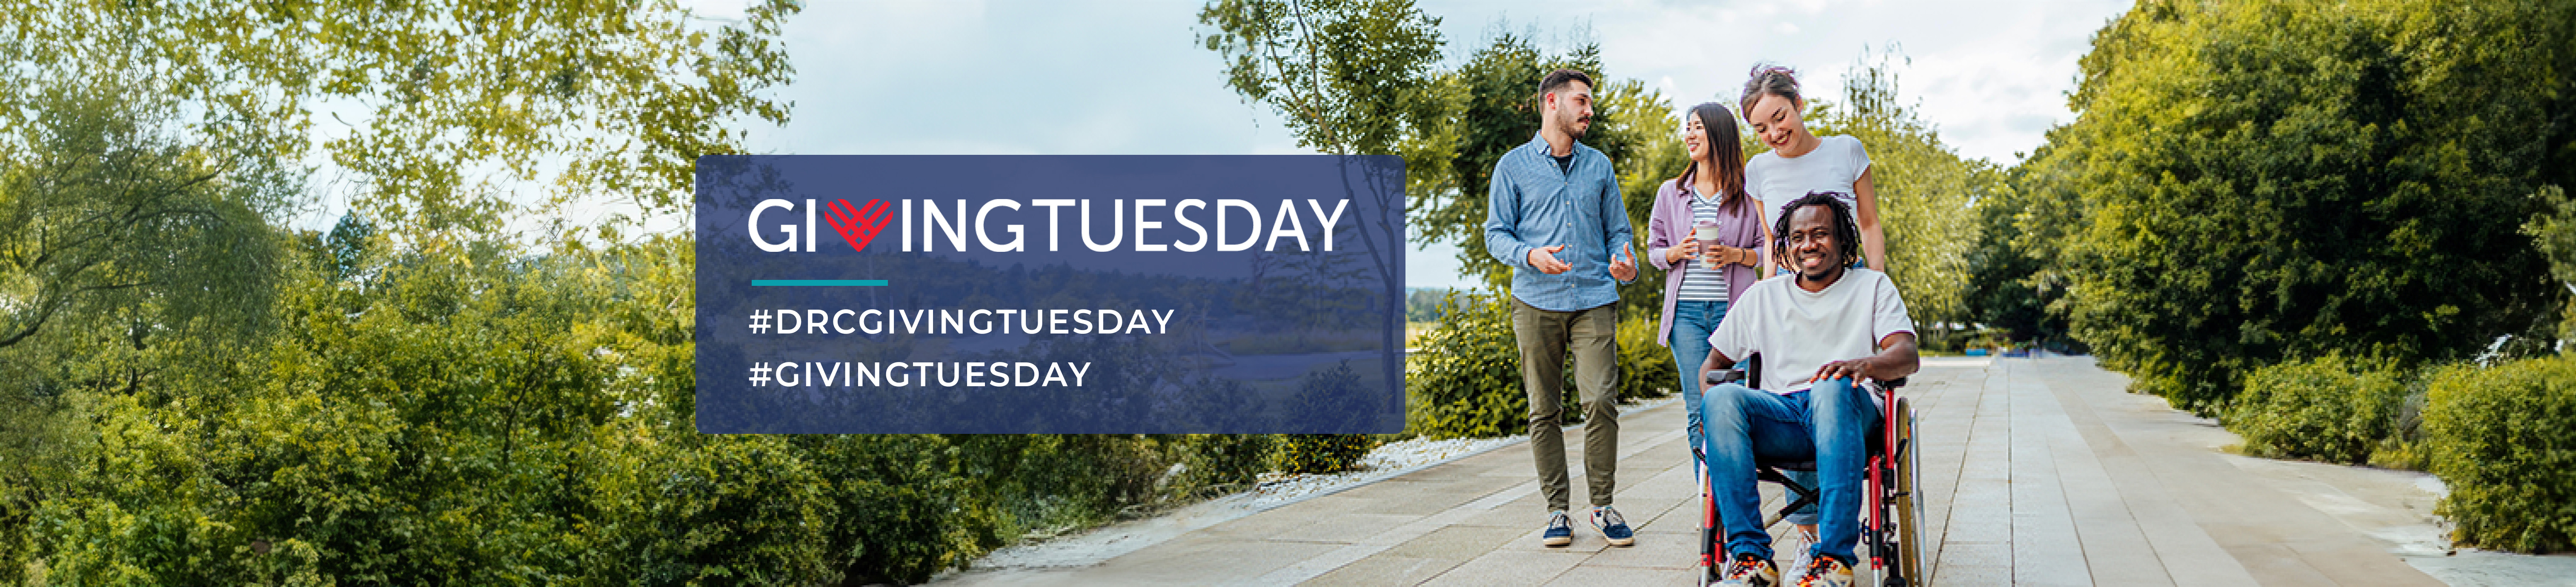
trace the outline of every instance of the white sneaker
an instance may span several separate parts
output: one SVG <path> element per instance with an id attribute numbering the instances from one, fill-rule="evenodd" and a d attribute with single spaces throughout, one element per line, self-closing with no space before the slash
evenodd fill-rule
<path id="1" fill-rule="evenodd" d="M 1802 567 L 1805 571 L 1796 583 L 1797 587 L 1853 587 L 1855 579 L 1853 570 L 1837 559 L 1830 557 L 1820 557 Z"/>
<path id="2" fill-rule="evenodd" d="M 1760 559 L 1749 553 L 1739 556 L 1720 570 L 1718 587 L 1774 587 L 1779 585 L 1779 571 L 1770 561 Z"/>
<path id="3" fill-rule="evenodd" d="M 1791 548 L 1795 555 L 1788 569 L 1797 569 L 1802 570 L 1808 568 L 1812 562 L 1812 547 L 1819 541 L 1816 534 L 1793 524 L 1791 536 L 1795 538 L 1795 544 Z"/>

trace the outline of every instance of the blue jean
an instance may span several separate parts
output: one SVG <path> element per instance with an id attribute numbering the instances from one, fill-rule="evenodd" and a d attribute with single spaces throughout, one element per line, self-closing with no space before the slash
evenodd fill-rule
<path id="1" fill-rule="evenodd" d="M 1689 440 L 1693 448 L 1702 448 L 1700 407 L 1702 403 L 1700 368 L 1712 350 L 1707 338 L 1722 321 L 1728 307 L 1728 302 L 1711 300 L 1684 300 L 1675 302 L 1668 344 L 1678 369 L 1687 417 L 1687 429 L 1695 436 Z"/>
<path id="2" fill-rule="evenodd" d="M 1687 409 L 1686 430 L 1692 434 L 1690 441 L 1694 448 L 1704 448 L 1702 383 L 1699 369 L 1711 351 L 1707 338 L 1722 321 L 1730 304 L 1725 301 L 1676 301 L 1669 344 L 1682 378 L 1683 401 Z M 1785 520 L 1797 525 L 1815 525 L 1817 517 L 1816 504 L 1812 503 L 1786 514 Z M 1783 471 L 1791 480 L 1810 488 L 1816 487 L 1812 471 Z"/>
<path id="3" fill-rule="evenodd" d="M 1708 471 L 1713 498 L 1724 528 L 1730 557 L 1749 553 L 1771 559 L 1770 537 L 1760 526 L 1759 497 L 1755 476 L 1755 459 L 1779 461 L 1815 461 L 1821 504 L 1817 543 L 1810 546 L 1810 555 L 1831 555 L 1851 564 L 1858 535 L 1868 436 L 1880 429 L 1880 415 L 1865 389 L 1845 378 L 1817 381 L 1809 390 L 1781 395 L 1728 383 L 1708 389 L 1703 399 Z"/>

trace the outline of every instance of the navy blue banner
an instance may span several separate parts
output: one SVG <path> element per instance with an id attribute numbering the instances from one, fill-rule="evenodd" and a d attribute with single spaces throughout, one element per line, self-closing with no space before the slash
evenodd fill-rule
<path id="1" fill-rule="evenodd" d="M 696 417 L 705 433 L 1395 433 L 1403 428 L 1402 349 L 1404 163 L 1394 156 L 708 156 L 698 160 L 696 204 Z"/>

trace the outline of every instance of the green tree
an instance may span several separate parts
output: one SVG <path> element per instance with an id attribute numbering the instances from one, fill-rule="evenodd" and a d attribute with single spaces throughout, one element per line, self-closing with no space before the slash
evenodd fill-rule
<path id="1" fill-rule="evenodd" d="M 1637 130 L 1633 121 L 1669 117 L 1669 106 L 1652 97 L 1660 95 L 1634 80 L 1618 81 L 1603 74 L 1597 43 L 1585 42 L 1561 53 L 1548 55 L 1532 40 L 1537 31 L 1514 33 L 1497 24 L 1489 41 L 1455 69 L 1441 72 L 1442 87 L 1455 93 L 1454 132 L 1446 138 L 1455 142 L 1447 157 L 1422 163 L 1449 180 L 1433 189 L 1413 191 L 1409 211 L 1416 243 L 1460 242 L 1459 260 L 1464 273 L 1478 276 L 1492 287 L 1508 287 L 1511 268 L 1485 251 L 1483 231 L 1491 171 L 1504 154 L 1531 141 L 1540 128 L 1537 84 L 1547 72 L 1564 67 L 1585 72 L 1596 79 L 1595 122 L 1581 142 L 1600 150 L 1619 165 L 1624 188 L 1634 191 L 1629 155 L 1659 130 Z M 1646 216 L 1631 212 L 1641 222 Z"/>
<path id="2" fill-rule="evenodd" d="M 0 53 L 15 79 L 86 79 L 137 72 L 154 87 L 130 87 L 128 96 L 151 96 L 185 104 L 200 115 L 186 129 L 216 146 L 274 154 L 285 168 L 306 155 L 318 105 L 352 106 L 366 113 L 347 133 L 321 144 L 330 160 L 361 180 L 354 206 L 374 219 L 427 228 L 491 229 L 513 205 L 503 195 L 516 183 L 559 185 L 548 201 L 593 198 L 667 210 L 684 207 L 695 156 L 736 151 L 744 133 L 723 125 L 736 118 L 784 123 L 787 109 L 764 94 L 793 74 L 776 39 L 781 21 L 799 8 L 791 0 L 769 0 L 751 5 L 738 26 L 711 26 L 692 17 L 673 0 L 627 0 L 589 5 L 537 7 L 489 0 L 443 0 L 398 4 L 337 0 L 242 3 L 135 3 L 82 0 L 39 0 L 0 15 L 0 35 L 13 40 Z M 0 118 L 21 124 L 30 111 L 16 92 L 0 100 Z"/>
<path id="3" fill-rule="evenodd" d="M 839 579 L 858 557 L 811 522 L 853 507 L 813 474 L 814 455 L 772 447 L 690 443 L 687 310 L 685 240 L 626 244 L 604 229 L 606 254 L 552 233 L 552 245 L 521 242 L 492 229 L 520 201 L 509 185 L 550 185 L 538 201 L 623 200 L 663 213 L 679 210 L 696 154 L 735 150 L 734 118 L 783 121 L 784 107 L 763 97 L 789 73 L 773 37 L 793 3 L 763 3 L 736 27 L 697 22 L 670 1 L 534 8 L 494 2 L 173 4 L 61 1 L 0 13 L 0 81 L 22 90 L 0 98 L 0 299 L 0 372 L 8 406 L 0 426 L 0 582 L 52 584 L 525 584 L 607 579 L 673 583 L 810 583 Z M 313 201 L 300 182 L 308 155 L 326 155 L 360 183 L 352 215 L 330 237 L 279 230 L 280 211 Z M 697 566 L 661 574 L 607 546 L 608 524 L 661 519 L 697 534 L 652 536 Z M 726 475 L 700 492 L 635 493 L 589 474 L 622 462 L 651 464 L 633 479 L 661 480 L 692 466 Z M 313 145 L 316 108 L 366 111 L 340 138 Z M 719 514 L 722 523 L 615 507 L 619 502 Z"/>
<path id="4" fill-rule="evenodd" d="M 27 342 L 54 324 L 150 304 L 163 314 L 149 318 L 145 329 L 203 319 L 219 322 L 215 330 L 255 331 L 262 315 L 254 311 L 270 294 L 271 283 L 263 270 L 273 267 L 280 246 L 266 222 L 298 186 L 286 178 L 242 172 L 269 163 L 256 153 L 233 152 L 174 142 L 159 126 L 171 112 L 125 102 L 126 86 L 45 83 L 32 87 L 30 105 L 38 112 L 0 143 L 0 259 L 0 286 L 12 302 L 0 305 L 0 350 Z"/>
<path id="5" fill-rule="evenodd" d="M 1859 139 L 1869 150 L 1872 178 L 1887 244 L 1888 273 L 1902 291 L 1911 317 L 1926 329 L 1971 319 L 1965 297 L 1971 273 L 1967 253 L 1980 237 L 1971 203 L 2004 192 L 2003 174 L 1986 161 L 1964 159 L 1941 140 L 1934 124 L 1919 117 L 1916 108 L 1903 104 L 1896 69 L 1899 53 L 1892 49 L 1867 57 L 1845 76 L 1842 102 L 1813 101 L 1807 118 L 1816 134 L 1847 134 Z"/>
<path id="6" fill-rule="evenodd" d="M 2560 186 L 2552 185 L 2543 187 L 2537 195 L 2544 205 L 2544 212 L 2537 215 L 2523 227 L 2523 232 L 2533 237 L 2539 248 L 2550 261 L 2552 276 L 2572 294 L 2576 294 L 2576 199 L 2569 198 Z M 2556 336 L 2561 340 L 2576 340 L 2576 296 L 2572 296 L 2564 307 Z"/>
<path id="7" fill-rule="evenodd" d="M 2079 119 L 2051 135 L 2052 147 L 2030 161 L 2040 200 L 2078 199 L 2054 209 L 2076 212 L 2048 273 L 2066 279 L 2069 326 L 2112 366 L 2137 375 L 2138 386 L 2182 406 L 2215 411 L 2253 367 L 2335 353 L 2387 357 L 2404 367 L 2479 353 L 2500 335 L 2524 332 L 2563 299 L 2530 241 L 2511 229 L 2538 210 L 2531 193 L 2570 180 L 2575 103 L 2570 99 L 2576 8 L 2562 3 L 2144 2 L 2097 34 L 2071 102 Z"/>
<path id="8" fill-rule="evenodd" d="M 1978 199 L 1972 207 L 1979 230 L 1975 244 L 1966 254 L 1969 278 L 1964 297 L 1971 319 L 1988 327 L 2004 330 L 2015 341 L 2041 340 L 2056 348 L 2071 349 L 2076 342 L 2069 339 L 2063 313 L 2049 310 L 2065 296 L 2062 284 L 2047 271 L 2052 254 L 2048 247 L 2072 222 L 2050 214 L 2051 206 L 2070 199 L 2048 190 L 2062 185 L 2037 178 L 2053 169 L 2025 163 L 2005 171 L 2004 186 Z M 2049 147 L 2044 146 L 2026 159 L 2058 161 L 2045 156 Z"/>
<path id="9" fill-rule="evenodd" d="M 124 95 L 119 86 L 88 79 L 29 81 L 15 97 L 32 110 L 0 137 L 0 301 L 0 418 L 0 582 L 26 572 L 25 562 L 54 550 L 60 543 L 34 539 L 59 535 L 60 511 L 81 503 L 122 502 L 122 507 L 83 510 L 98 524 L 169 523 L 122 534 L 137 538 L 174 538 L 161 530 L 187 529 L 187 504 L 206 487 L 185 481 L 203 477 L 178 434 L 196 424 L 158 409 L 192 393 L 191 375 L 227 357 L 257 350 L 268 330 L 285 243 L 266 223 L 293 182 L 254 171 L 271 163 L 260 155 L 173 140 L 161 125 L 171 111 Z M 67 582 L 90 584 L 153 582 L 109 573 L 65 575 Z M 166 544 L 184 549 L 208 544 L 178 538 Z"/>

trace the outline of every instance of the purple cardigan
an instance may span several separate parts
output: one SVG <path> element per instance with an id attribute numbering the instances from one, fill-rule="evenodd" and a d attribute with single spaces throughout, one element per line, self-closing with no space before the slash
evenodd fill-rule
<path id="1" fill-rule="evenodd" d="M 1667 250 L 1688 238 L 1695 222 L 1691 200 L 1696 196 L 1689 187 L 1691 177 L 1687 171 L 1683 177 L 1665 181 L 1657 191 L 1647 229 L 1648 258 L 1655 267 L 1667 271 L 1656 342 L 1668 347 L 1676 303 L 1676 295 L 1687 271 L 1701 270 L 1694 260 L 1686 259 L 1678 263 L 1667 263 Z M 1718 244 L 1741 248 L 1757 248 L 1762 232 L 1759 220 L 1761 206 L 1759 202 L 1746 202 L 1741 213 L 1731 213 L 1722 207 L 1719 215 L 1720 237 Z M 1757 279 L 1753 267 L 1737 264 L 1728 264 L 1722 268 L 1727 281 L 1730 300 L 1739 299 L 1747 287 Z"/>

